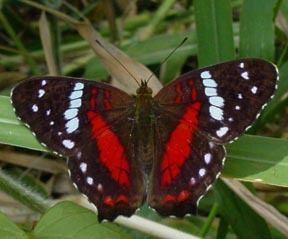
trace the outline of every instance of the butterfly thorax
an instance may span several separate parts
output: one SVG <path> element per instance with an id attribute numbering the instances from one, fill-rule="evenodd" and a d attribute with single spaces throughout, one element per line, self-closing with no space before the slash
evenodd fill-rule
<path id="1" fill-rule="evenodd" d="M 153 106 L 153 104 L 152 89 L 147 86 L 147 82 L 141 81 L 141 86 L 137 89 L 136 94 L 137 92 L 136 101 L 136 122 L 137 124 L 140 128 L 149 126 L 151 123 L 151 117 L 153 114 L 152 110 Z"/>
<path id="2" fill-rule="evenodd" d="M 152 89 L 147 86 L 147 82 L 143 81 L 142 80 L 141 85 L 137 90 L 136 101 L 136 118 L 137 132 L 139 141 L 138 146 L 139 144 L 139 152 L 141 156 L 141 160 L 143 161 L 145 168 L 149 170 L 151 164 L 153 151 L 153 147 L 150 146 L 153 145 L 153 135 L 154 111 L 153 111 L 155 103 L 152 96 Z"/>

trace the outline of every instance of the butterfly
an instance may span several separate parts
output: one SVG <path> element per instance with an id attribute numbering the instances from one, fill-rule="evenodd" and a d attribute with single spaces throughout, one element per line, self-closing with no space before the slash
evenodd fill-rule
<path id="1" fill-rule="evenodd" d="M 112 221 L 119 215 L 131 216 L 145 201 L 162 216 L 174 215 L 179 217 L 196 212 L 198 202 L 219 176 L 225 160 L 225 149 L 223 145 L 236 139 L 255 121 L 261 110 L 272 96 L 275 90 L 278 77 L 277 67 L 269 62 L 259 59 L 248 58 L 226 62 L 192 71 L 182 75 L 164 87 L 153 97 L 147 81 L 142 81 L 134 97 L 108 84 L 78 78 L 41 76 L 20 82 L 11 92 L 11 100 L 16 114 L 33 132 L 41 143 L 53 151 L 68 158 L 68 166 L 72 180 L 79 191 L 88 197 L 89 201 L 96 205 L 100 222 L 104 219 Z"/>

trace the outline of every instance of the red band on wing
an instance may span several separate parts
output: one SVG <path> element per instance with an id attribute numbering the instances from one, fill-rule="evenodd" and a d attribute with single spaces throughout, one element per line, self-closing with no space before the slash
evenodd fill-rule
<path id="1" fill-rule="evenodd" d="M 163 197 L 162 202 L 162 203 L 177 202 L 181 202 L 185 201 L 189 198 L 190 192 L 189 192 L 185 190 L 183 191 L 181 191 L 178 195 L 174 195 L 168 194 L 167 195 Z"/>
<path id="2" fill-rule="evenodd" d="M 122 203 L 128 204 L 128 199 L 125 195 L 121 194 L 118 197 L 117 195 L 115 199 L 111 199 L 113 198 L 111 196 L 107 196 L 103 199 L 103 203 L 107 206 L 113 207 L 115 204 Z"/>
<path id="3" fill-rule="evenodd" d="M 110 96 L 110 91 L 106 90 L 104 92 L 104 106 L 106 110 L 111 110 L 112 108 L 112 106 L 110 100 L 111 94 Z"/>
<path id="4" fill-rule="evenodd" d="M 194 84 L 192 79 L 188 81 L 188 85 L 190 90 L 190 96 L 193 104 L 189 105 L 184 115 L 179 121 L 180 122 L 172 133 L 168 142 L 166 145 L 163 157 L 161 162 L 161 186 L 166 186 L 170 184 L 173 179 L 180 173 L 181 167 L 191 152 L 190 146 L 193 137 L 193 133 L 198 125 L 198 115 L 201 104 L 195 101 L 197 97 L 197 91 Z M 181 103 L 183 94 L 183 86 L 180 82 L 175 85 L 175 89 L 176 93 L 175 103 Z"/>
<path id="5" fill-rule="evenodd" d="M 166 186 L 170 184 L 173 179 L 180 173 L 181 167 L 190 154 L 191 150 L 190 145 L 193 139 L 193 132 L 197 129 L 198 123 L 198 116 L 199 110 L 201 105 L 200 102 L 195 102 L 194 104 L 190 105 L 183 116 L 180 120 L 180 122 L 172 133 L 169 140 L 166 145 L 163 157 L 162 156 L 161 171 L 161 186 Z"/>
<path id="6" fill-rule="evenodd" d="M 92 89 L 92 95 L 90 99 L 90 103 L 91 111 L 87 111 L 87 116 L 92 127 L 92 137 L 96 140 L 99 151 L 99 160 L 104 166 L 108 168 L 110 172 L 113 179 L 117 181 L 120 185 L 129 186 L 129 169 L 128 160 L 124 153 L 124 149 L 119 139 L 115 133 L 110 129 L 110 126 L 105 120 L 99 113 L 91 110 L 96 108 L 97 103 L 96 98 L 97 89 Z"/>

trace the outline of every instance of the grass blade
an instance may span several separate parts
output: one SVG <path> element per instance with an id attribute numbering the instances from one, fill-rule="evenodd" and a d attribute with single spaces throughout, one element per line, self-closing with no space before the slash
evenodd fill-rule
<path id="1" fill-rule="evenodd" d="M 256 57 L 268 59 L 273 61 L 274 53 L 274 31 L 273 20 L 274 12 L 273 10 L 277 0 L 267 0 L 263 1 L 253 0 L 245 0 L 242 7 L 240 19 L 240 42 L 239 53 L 240 57 Z"/>
<path id="2" fill-rule="evenodd" d="M 195 13 L 197 29 L 198 41 L 198 57 L 199 65 L 203 66 L 216 63 L 221 61 L 230 60 L 234 58 L 234 45 L 233 41 L 232 20 L 232 12 L 229 0 L 196 0 L 194 5 L 195 7 Z"/>

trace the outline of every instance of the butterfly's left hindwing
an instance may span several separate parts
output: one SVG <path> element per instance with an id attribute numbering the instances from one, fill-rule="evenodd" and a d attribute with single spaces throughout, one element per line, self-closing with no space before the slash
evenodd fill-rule
<path id="1" fill-rule="evenodd" d="M 65 77 L 39 77 L 22 82 L 13 89 L 11 98 L 16 114 L 35 134 L 38 140 L 59 154 L 70 157 L 68 165 L 71 172 L 71 178 L 81 192 L 88 196 L 89 200 L 97 206 L 99 219 L 113 220 L 119 215 L 132 215 L 137 208 L 141 206 L 144 196 L 144 188 L 143 175 L 135 155 L 135 125 L 128 120 L 134 116 L 134 99 L 124 92 L 106 84 Z"/>

